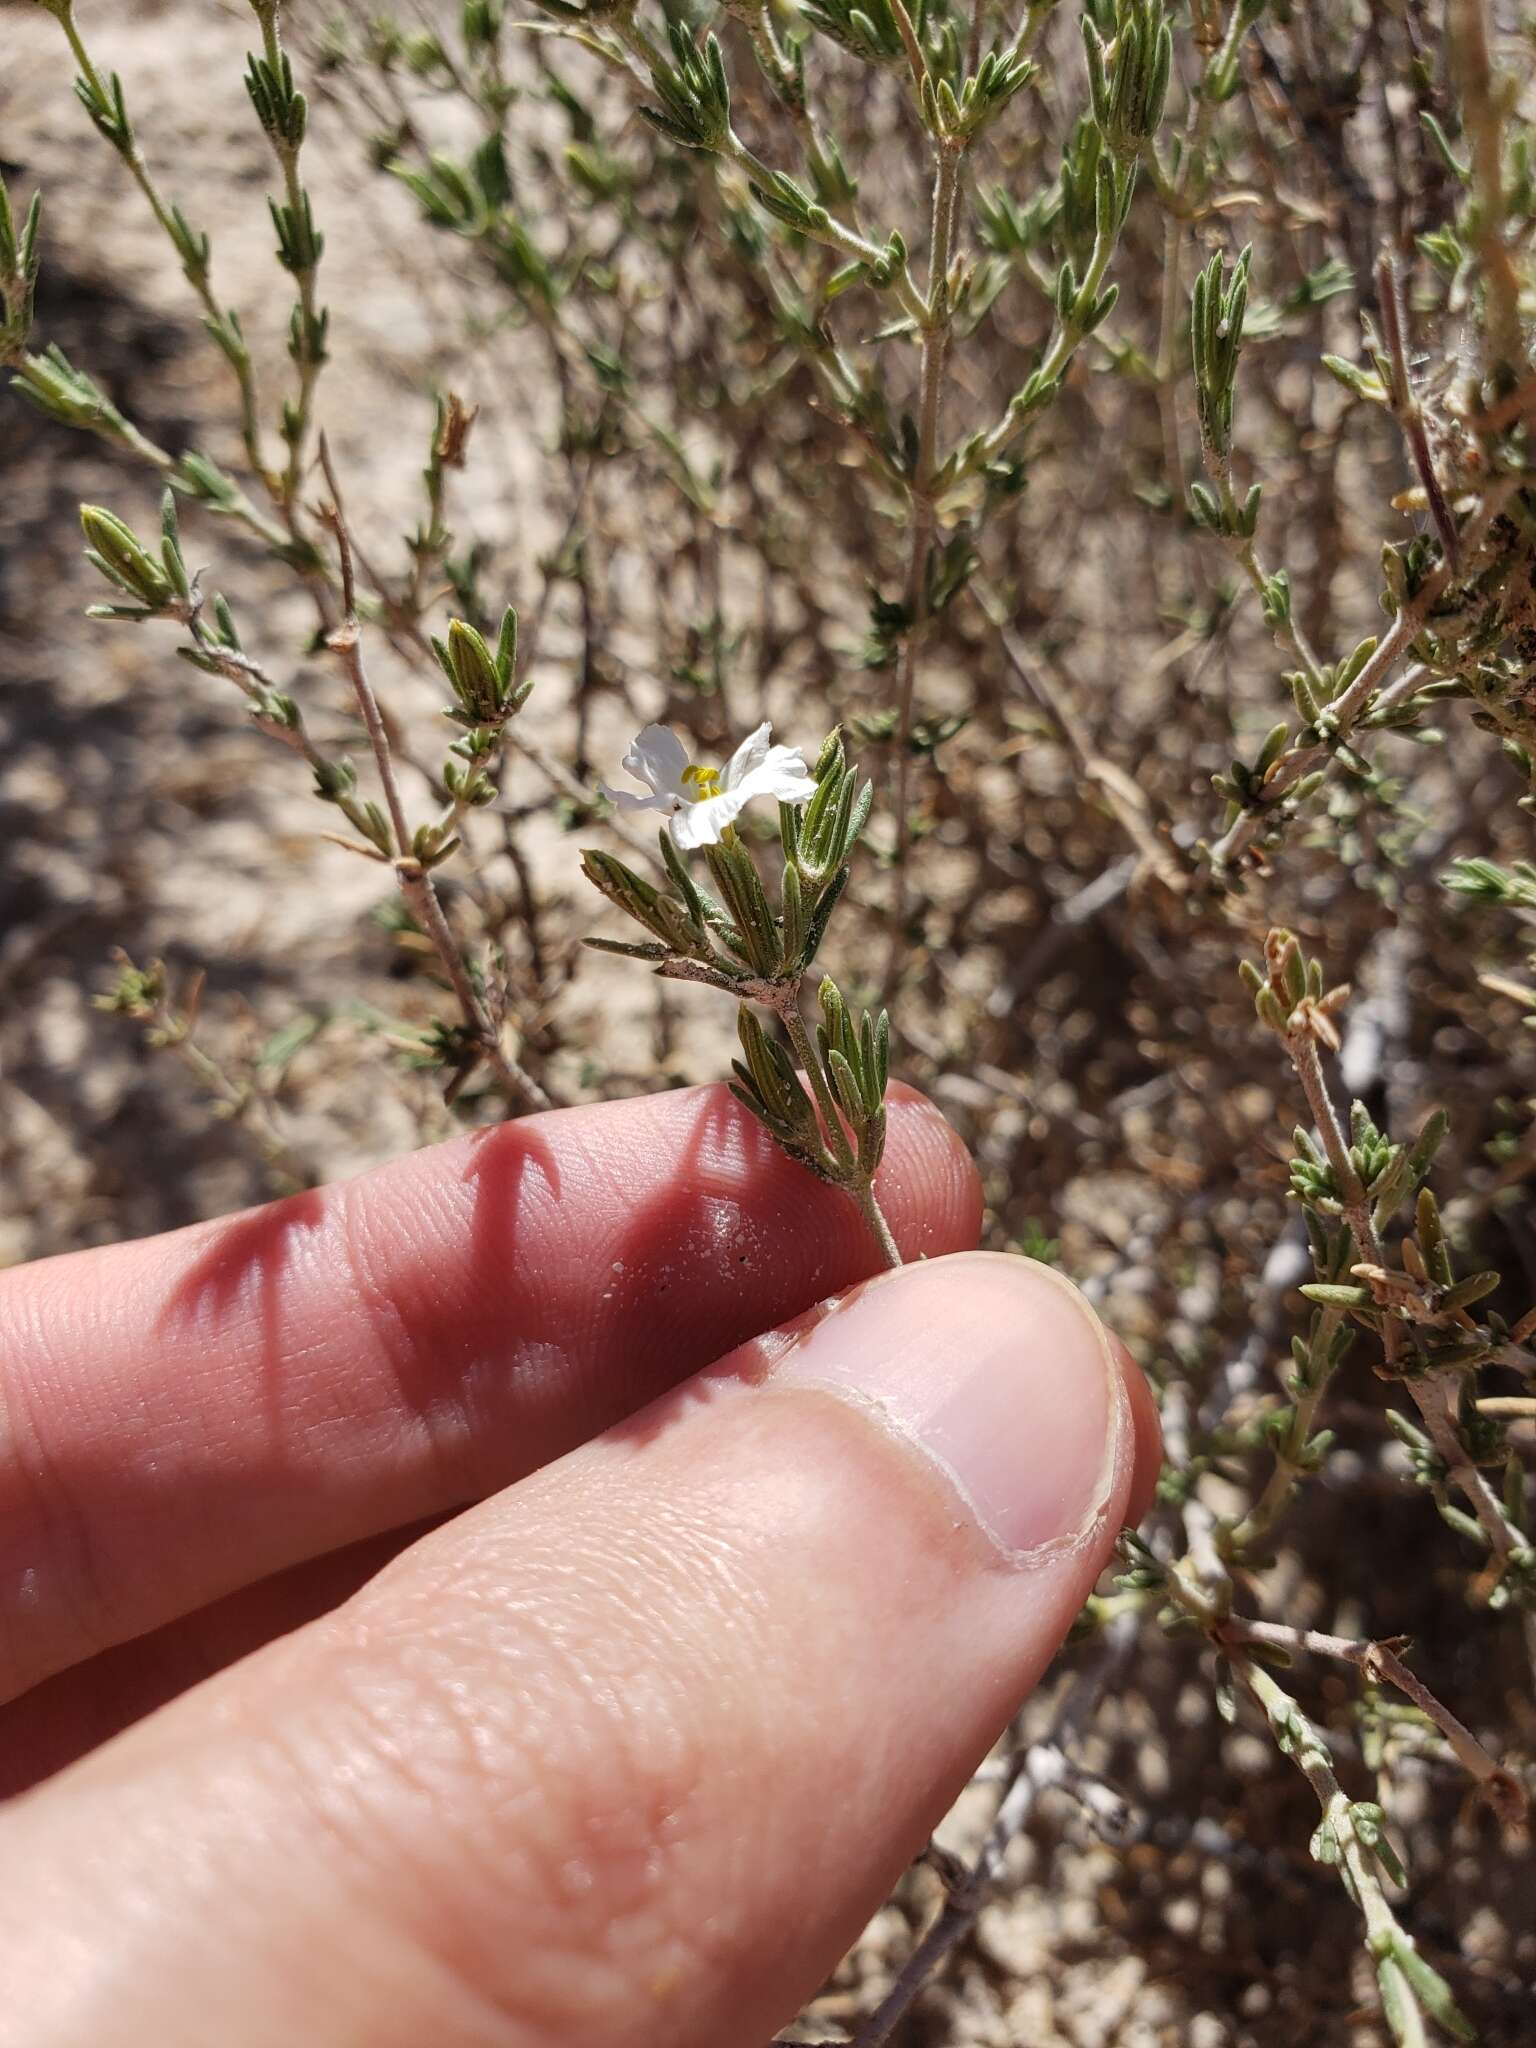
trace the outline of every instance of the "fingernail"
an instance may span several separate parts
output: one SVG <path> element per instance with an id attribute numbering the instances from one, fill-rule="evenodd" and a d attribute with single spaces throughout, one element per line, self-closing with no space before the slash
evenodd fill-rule
<path id="1" fill-rule="evenodd" d="M 1104 1330 L 1076 1290 L 1051 1270 L 1013 1256 L 976 1252 L 909 1266 L 866 1285 L 809 1326 L 772 1364 L 767 1378 L 774 1387 L 817 1387 L 863 1407 L 935 1467 L 986 1536 L 1011 1557 L 1027 1563 L 1044 1548 L 1077 1543 L 1096 1527 L 1113 1493 L 1125 1407 L 1118 1367 Z"/>

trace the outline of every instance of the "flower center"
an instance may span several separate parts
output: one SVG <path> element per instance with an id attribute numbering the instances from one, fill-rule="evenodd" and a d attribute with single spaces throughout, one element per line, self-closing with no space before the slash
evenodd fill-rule
<path id="1" fill-rule="evenodd" d="M 681 779 L 684 786 L 692 790 L 692 801 L 699 802 L 722 793 L 721 774 L 717 769 L 690 763 L 682 772 Z"/>

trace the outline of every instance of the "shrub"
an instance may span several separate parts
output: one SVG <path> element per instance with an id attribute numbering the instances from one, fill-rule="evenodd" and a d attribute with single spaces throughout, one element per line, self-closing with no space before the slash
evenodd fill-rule
<path id="1" fill-rule="evenodd" d="M 936 1850 L 943 1906 L 882 2004 L 869 1947 L 851 1965 L 857 2040 L 885 2040 L 989 1902 L 1018 1892 L 1010 1842 L 1075 1811 L 1157 1879 L 1095 1942 L 1168 1942 L 1168 1898 L 1220 1870 L 1218 1927 L 1258 2003 L 1210 1988 L 1254 2021 L 1289 1997 L 1331 2038 L 1362 1999 L 1396 2039 L 1516 2037 L 1529 1910 L 1472 1923 L 1485 1862 L 1514 1857 L 1530 1774 L 1536 1559 L 1532 1536 L 1532 991 L 1511 955 L 1536 903 L 1525 816 L 1536 804 L 1530 36 L 1499 33 L 1483 0 L 1448 0 L 1443 19 L 1381 0 L 1310 10 L 1282 0 L 1025 0 L 1013 11 L 888 0 L 725 0 L 719 11 L 618 0 L 467 1 L 400 22 L 350 3 L 323 25 L 253 0 L 248 109 L 264 147 L 275 264 L 235 276 L 169 149 L 92 46 L 94 9 L 36 0 L 70 48 L 79 109 L 172 250 L 224 385 L 190 429 L 151 431 L 144 379 L 109 380 L 47 330 L 49 225 L 24 174 L 0 214 L 0 348 L 21 397 L 110 452 L 118 502 L 81 509 L 101 620 L 176 654 L 289 755 L 351 853 L 376 867 L 406 988 L 387 1017 L 362 965 L 331 962 L 323 998 L 266 1012 L 266 1038 L 199 1011 L 200 980 L 125 959 L 101 1003 L 141 1023 L 279 1185 L 314 1177 L 345 1149 L 299 1106 L 302 1050 L 349 1013 L 371 1074 L 402 1055 L 459 1116 L 482 1121 L 675 1069 L 672 989 L 738 1023 L 735 1090 L 793 1155 L 849 1190 L 894 1258 L 872 1188 L 891 1068 L 930 1088 L 975 1144 L 988 1182 L 990 1241 L 1059 1260 L 1135 1344 L 1159 1387 L 1169 1454 L 1158 1507 L 1081 1621 L 1068 1690 L 1020 1723 L 965 1861 Z M 453 307 L 463 388 L 416 392 L 419 508 L 392 540 L 371 496 L 399 441 L 391 420 L 334 448 L 322 431 L 359 325 L 331 285 L 339 236 L 364 233 L 356 194 L 312 190 L 315 130 L 366 171 L 398 247 L 354 252 L 347 287 L 400 263 Z M 768 736 L 723 774 L 636 747 L 660 845 L 601 783 L 636 724 L 682 725 L 720 763 L 768 709 L 801 748 L 757 807 L 680 834 L 695 801 L 741 789 Z M 1299 1973 L 1263 1920 L 1272 1868 L 1320 1914 L 1298 1848 L 1340 1882 Z M 506 383 L 542 405 L 512 424 L 526 531 L 487 511 L 485 426 Z M 606 1036 L 582 985 L 633 994 L 644 962 L 657 976 L 650 1027 Z M 1200 1688 L 1268 1748 L 1218 1787 Z M 710 1037 L 688 1079 L 723 1069 Z"/>

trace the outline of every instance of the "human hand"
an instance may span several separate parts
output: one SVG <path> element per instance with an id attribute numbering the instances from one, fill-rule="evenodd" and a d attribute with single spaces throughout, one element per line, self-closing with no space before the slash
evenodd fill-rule
<path id="1" fill-rule="evenodd" d="M 1156 1427 L 1141 1379 L 1062 1281 L 1022 1261 L 974 1253 L 980 1196 L 960 1142 L 921 1097 L 895 1089 L 880 1196 L 910 1267 L 871 1282 L 875 1255 L 847 1198 L 786 1160 L 721 1088 L 536 1117 L 458 1140 L 349 1183 L 159 1239 L 44 1261 L 0 1278 L 0 1719 L 0 1786 L 32 1789 L 0 1813 L 0 2038 L 11 2042 L 367 2048 L 760 2048 L 835 1964 L 1046 1665 L 1155 1472 Z"/>

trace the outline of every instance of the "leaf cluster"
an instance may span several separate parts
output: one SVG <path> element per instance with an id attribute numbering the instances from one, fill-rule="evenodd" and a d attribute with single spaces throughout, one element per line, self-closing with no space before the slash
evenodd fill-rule
<path id="1" fill-rule="evenodd" d="M 1133 163 L 1154 137 L 1162 119 L 1172 69 L 1172 29 L 1160 0 L 1117 0 L 1110 41 L 1095 23 L 1092 13 L 1084 11 L 1082 30 L 1093 116 L 1110 151 L 1124 163 Z"/>
<path id="2" fill-rule="evenodd" d="M 816 1104 L 785 1045 L 767 1033 L 756 1015 L 743 1004 L 737 1019 L 742 1056 L 733 1062 L 731 1090 L 788 1153 L 823 1178 L 851 1187 L 869 1183 L 880 1164 L 886 1137 L 885 1095 L 890 1071 L 890 1027 L 887 1013 L 854 1012 L 830 976 L 823 976 L 818 993 L 820 1016 L 816 1033 L 816 1055 L 829 1082 L 838 1119 L 847 1129 L 824 1129 Z"/>
<path id="3" fill-rule="evenodd" d="M 18 226 L 3 177 L 0 177 L 0 365 L 20 358 L 30 334 L 35 310 L 35 292 L 40 260 L 41 193 L 36 191 Z"/>
<path id="4" fill-rule="evenodd" d="M 652 68 L 652 80 L 661 103 L 660 107 L 641 106 L 641 114 L 657 131 L 679 146 L 706 152 L 720 151 L 730 134 L 730 94 L 718 39 L 710 33 L 700 48 L 685 24 L 675 19 L 668 23 L 673 62 L 659 56 Z"/>

